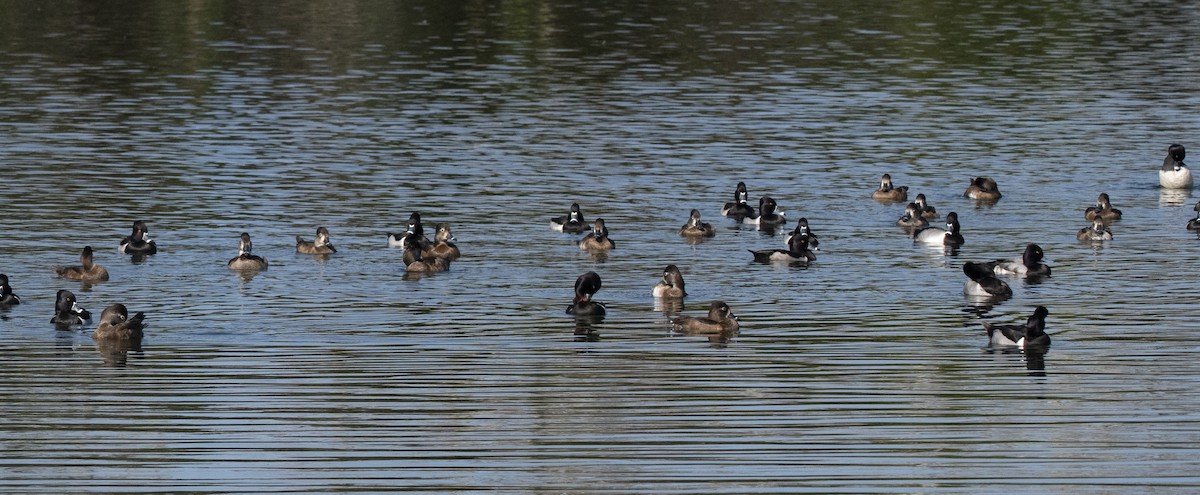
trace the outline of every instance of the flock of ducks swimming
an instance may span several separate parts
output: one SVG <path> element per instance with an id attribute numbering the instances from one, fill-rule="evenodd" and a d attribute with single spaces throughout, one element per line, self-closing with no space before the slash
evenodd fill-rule
<path id="1" fill-rule="evenodd" d="M 1051 268 L 1042 262 L 1044 255 L 1041 246 L 1030 243 L 1019 258 L 963 263 L 965 295 L 995 299 L 1011 296 L 1012 289 L 1001 277 L 1039 278 L 1051 275 Z M 405 233 L 388 235 L 389 246 L 402 248 L 407 273 L 428 273 L 445 271 L 461 254 L 448 224 L 438 223 L 433 241 L 425 236 L 420 216 L 416 211 L 410 216 Z M 964 244 L 956 212 L 947 213 L 945 229 L 929 226 L 929 220 L 939 216 L 935 208 L 929 205 L 924 194 L 918 194 L 895 223 L 909 232 L 915 243 L 955 247 Z M 991 346 L 999 348 L 1045 349 L 1051 342 L 1044 330 L 1048 309 L 1039 305 L 1023 324 L 1000 325 L 983 322 Z M 725 203 L 720 213 L 741 223 L 772 231 L 788 223 L 773 197 L 761 196 L 757 209 L 750 205 L 746 183 L 738 182 L 732 202 Z M 578 203 L 574 203 L 566 215 L 550 219 L 553 231 L 586 235 L 577 242 L 580 249 L 596 253 L 616 248 L 603 219 L 587 222 Z M 812 250 L 820 244 L 804 217 L 785 238 L 786 249 L 750 250 L 754 261 L 807 265 L 817 258 Z M 738 319 L 725 301 L 712 301 L 706 317 L 679 316 L 670 320 L 673 329 L 682 333 L 732 335 L 741 328 Z M 130 317 L 124 304 L 113 304 L 104 309 L 92 337 L 99 341 L 141 341 L 145 315 L 141 311 Z M 1077 239 L 1084 241 L 1100 241 L 1113 239 L 1107 224 L 1122 218 L 1121 211 L 1112 207 L 1110 196 L 1100 193 L 1094 206 L 1086 208 L 1083 216 L 1093 224 L 1078 230 Z M 592 299 L 603 283 L 597 272 L 589 271 L 575 280 L 575 297 L 565 312 L 582 319 L 605 315 L 605 305 Z M 1191 173 L 1184 163 L 1185 147 L 1172 143 L 1159 173 L 1161 187 L 1177 189 L 1193 187 Z M 94 262 L 92 246 L 85 246 L 80 255 L 80 265 L 51 267 L 57 277 L 93 283 L 108 280 L 108 270 Z M 74 294 L 67 290 L 58 290 L 52 323 L 61 328 L 82 325 L 91 320 L 91 313 L 80 307 Z M 144 221 L 134 221 L 131 234 L 120 241 L 118 251 L 137 257 L 156 254 L 157 248 Z M 681 301 L 687 294 L 681 270 L 674 263 L 664 268 L 661 280 L 650 289 L 652 297 Z M 264 270 L 269 266 L 267 259 L 253 254 L 250 235 L 244 232 L 239 235 L 238 255 L 227 262 L 227 268 L 245 272 Z M 329 230 L 318 226 L 312 242 L 296 235 L 296 253 L 326 256 L 337 252 L 330 240 Z M 981 202 L 994 202 L 1003 197 L 995 180 L 988 177 L 974 177 L 962 196 Z M 908 186 L 894 186 L 891 175 L 885 173 L 871 198 L 886 203 L 908 202 Z M 693 209 L 678 235 L 687 238 L 709 238 L 717 233 L 711 224 L 702 221 L 699 210 Z M 0 308 L 21 304 L 5 274 L 0 274 Z M 1197 217 L 1189 221 L 1185 228 L 1200 231 L 1200 203 L 1196 204 Z"/>

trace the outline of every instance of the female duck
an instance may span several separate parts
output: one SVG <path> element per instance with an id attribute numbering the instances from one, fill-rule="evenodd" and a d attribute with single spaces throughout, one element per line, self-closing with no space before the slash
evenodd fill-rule
<path id="1" fill-rule="evenodd" d="M 5 274 L 0 274 L 0 307 L 7 307 L 20 304 L 20 298 L 14 293 L 12 288 L 9 283 L 9 277 Z"/>
<path id="2" fill-rule="evenodd" d="M 578 203 L 572 203 L 569 213 L 565 216 L 555 217 L 551 219 L 551 229 L 556 231 L 568 233 L 581 233 L 587 231 L 589 226 L 583 216 Z"/>
<path id="3" fill-rule="evenodd" d="M 808 237 L 803 235 L 794 235 L 790 238 L 788 250 L 771 249 L 769 250 L 750 250 L 753 256 L 755 261 L 764 262 L 783 262 L 803 264 L 807 265 L 810 261 L 815 261 L 816 257 L 814 253 L 808 248 Z"/>
<path id="4" fill-rule="evenodd" d="M 786 221 L 784 214 L 776 212 L 778 206 L 775 200 L 768 196 L 761 196 L 759 204 L 759 215 L 756 217 L 746 217 L 743 221 L 744 223 L 756 225 L 761 229 L 774 229 L 784 225 Z"/>
<path id="5" fill-rule="evenodd" d="M 872 198 L 878 201 L 891 202 L 901 202 L 907 200 L 908 186 L 893 186 L 892 179 L 890 174 L 883 174 L 879 188 L 872 193 Z"/>
<path id="6" fill-rule="evenodd" d="M 1189 230 L 1200 230 L 1200 201 L 1195 205 L 1194 209 L 1197 213 L 1197 217 L 1193 219 L 1188 222 L 1186 228 Z"/>
<path id="7" fill-rule="evenodd" d="M 300 236 L 296 236 L 296 252 L 303 254 L 329 254 L 336 253 L 336 250 L 330 241 L 329 232 L 325 227 L 321 226 L 317 228 L 314 240 L 310 242 L 305 240 Z"/>
<path id="8" fill-rule="evenodd" d="M 993 297 L 1006 297 L 1012 295 L 1012 290 L 1006 282 L 995 277 L 995 274 L 989 264 L 973 262 L 968 262 L 963 265 L 963 272 L 968 278 L 964 285 L 964 294 L 970 296 Z"/>
<path id="9" fill-rule="evenodd" d="M 239 250 L 239 254 L 227 262 L 228 268 L 235 270 L 263 270 L 268 268 L 268 263 L 265 258 L 252 254 L 252 243 L 248 233 L 244 232 L 240 234 Z"/>
<path id="10" fill-rule="evenodd" d="M 1017 259 L 1003 260 L 1005 259 L 997 260 L 992 263 L 994 273 L 998 275 L 1013 275 L 1023 277 L 1039 277 L 1051 275 L 1051 268 L 1042 261 L 1044 257 L 1044 253 L 1041 247 L 1033 243 L 1029 243 L 1026 247 L 1021 257 Z"/>
<path id="11" fill-rule="evenodd" d="M 710 303 L 708 317 L 698 317 L 680 316 L 671 320 L 672 328 L 677 331 L 692 334 L 725 333 L 737 332 L 740 328 L 739 321 L 725 302 L 717 300 Z"/>
<path id="12" fill-rule="evenodd" d="M 453 235 L 448 223 L 438 223 L 435 229 L 435 237 L 433 245 L 429 248 L 422 251 L 422 257 L 426 258 L 439 257 L 444 258 L 450 261 L 457 260 L 461 254 L 459 249 L 454 242 L 456 239 Z"/>
<path id="13" fill-rule="evenodd" d="M 1112 208 L 1109 196 L 1105 193 L 1100 193 L 1097 199 L 1096 206 L 1086 208 L 1084 213 L 1085 219 L 1092 221 L 1098 219 L 1107 222 L 1121 219 L 1122 215 L 1121 210 Z"/>
<path id="14" fill-rule="evenodd" d="M 444 257 L 437 256 L 425 257 L 421 249 L 411 247 L 405 250 L 403 257 L 403 261 L 406 266 L 406 273 L 432 273 L 448 271 L 451 261 Z"/>
<path id="15" fill-rule="evenodd" d="M 684 280 L 680 271 L 676 265 L 670 263 L 664 270 L 662 280 L 652 288 L 652 296 L 660 298 L 671 298 L 676 299 L 686 297 L 685 285 Z"/>
<path id="16" fill-rule="evenodd" d="M 93 335 L 94 340 L 118 340 L 137 341 L 143 338 L 143 327 L 144 313 L 138 312 L 130 319 L 126 306 L 120 304 L 114 304 L 104 309 L 99 319 L 99 324 Z"/>
<path id="17" fill-rule="evenodd" d="M 734 197 L 734 202 L 729 202 L 725 204 L 721 211 L 722 215 L 735 218 L 739 220 L 756 216 L 754 208 L 748 205 L 748 194 L 746 186 L 743 182 L 739 182 L 736 187 Z"/>
<path id="18" fill-rule="evenodd" d="M 928 227 L 915 232 L 913 238 L 917 242 L 929 245 L 938 245 L 954 247 L 962 245 L 965 241 L 960 232 L 960 226 L 956 212 L 950 212 L 946 217 L 946 229 L 944 230 L 938 228 Z"/>
<path id="19" fill-rule="evenodd" d="M 413 212 L 410 216 L 407 225 L 406 232 L 402 234 L 389 234 L 388 243 L 389 247 L 399 247 L 406 250 L 410 245 L 415 246 L 419 249 L 424 249 L 432 244 L 424 234 L 419 212 Z"/>
<path id="20" fill-rule="evenodd" d="M 914 202 L 907 205 L 904 214 L 896 221 L 896 225 L 909 229 L 926 227 L 930 224 L 923 215 L 918 204 Z"/>
<path id="21" fill-rule="evenodd" d="M 93 256 L 93 249 L 89 246 L 85 246 L 80 256 L 80 265 L 76 266 L 54 266 L 53 269 L 59 277 L 72 280 L 77 280 L 88 282 L 104 281 L 109 279 L 109 274 L 105 267 L 94 263 Z"/>
<path id="22" fill-rule="evenodd" d="M 712 225 L 701 221 L 701 213 L 696 209 L 692 209 L 690 213 L 690 217 L 686 224 L 680 228 L 679 234 L 683 237 L 695 238 L 714 237 L 716 232 Z"/>
<path id="23" fill-rule="evenodd" d="M 914 201 L 918 206 L 924 218 L 929 219 L 937 218 L 938 214 L 935 208 L 929 205 L 925 196 L 923 193 L 919 193 L 916 197 Z"/>
<path id="24" fill-rule="evenodd" d="M 808 247 L 812 249 L 818 249 L 819 243 L 817 238 L 810 228 L 807 220 L 804 216 L 797 220 L 797 225 L 793 231 L 789 233 L 785 239 L 785 245 L 790 246 L 792 237 L 799 235 L 807 237 Z"/>
<path id="25" fill-rule="evenodd" d="M 601 303 L 592 300 L 592 296 L 601 288 L 602 282 L 599 275 L 592 270 L 578 277 L 575 283 L 575 296 L 571 305 L 567 307 L 566 313 L 578 316 L 601 316 L 606 314 L 606 307 Z"/>
<path id="26" fill-rule="evenodd" d="M 1087 227 L 1080 229 L 1077 233 L 1077 239 L 1081 241 L 1103 241 L 1113 239 L 1113 235 L 1110 230 L 1106 227 L 1103 221 L 1099 219 L 1094 219 L 1091 227 Z"/>
<path id="27" fill-rule="evenodd" d="M 1023 349 L 1034 348 L 1044 348 L 1049 346 L 1051 342 L 1049 335 L 1045 333 L 1045 319 L 1048 315 L 1048 310 L 1043 306 L 1038 306 L 1025 324 L 996 325 L 983 320 L 983 325 L 989 337 L 989 344 L 994 347 L 1018 347 Z"/>
<path id="28" fill-rule="evenodd" d="M 135 255 L 149 255 L 157 253 L 156 243 L 148 235 L 148 229 L 144 221 L 138 220 L 133 223 L 132 231 L 131 235 L 122 239 L 118 248 L 120 253 Z"/>
<path id="29" fill-rule="evenodd" d="M 1168 153 L 1159 172 L 1160 185 L 1165 188 L 1191 188 L 1193 183 L 1191 174 L 1189 169 L 1184 163 L 1186 152 L 1184 146 L 1177 144 L 1171 144 L 1168 149 Z"/>
<path id="30" fill-rule="evenodd" d="M 59 290 L 56 295 L 55 312 L 55 316 L 49 321 L 57 326 L 62 327 L 81 324 L 91 319 L 91 315 L 88 311 L 77 304 L 76 296 L 72 292 L 65 290 Z"/>
<path id="31" fill-rule="evenodd" d="M 608 237 L 609 233 L 605 225 L 604 220 L 599 218 L 595 222 L 592 231 L 577 243 L 581 250 L 596 251 L 606 251 L 615 248 L 615 243 Z"/>
<path id="32" fill-rule="evenodd" d="M 985 201 L 995 201 L 1001 198 L 1002 194 L 999 192 L 997 183 L 989 177 L 977 177 L 972 179 L 971 183 L 964 193 L 964 196 L 974 200 Z"/>

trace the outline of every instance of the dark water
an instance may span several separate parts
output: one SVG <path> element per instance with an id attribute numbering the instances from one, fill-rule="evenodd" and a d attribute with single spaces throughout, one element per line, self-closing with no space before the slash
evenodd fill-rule
<path id="1" fill-rule="evenodd" d="M 1200 402 L 1195 317 L 1197 236 L 1184 230 L 1197 197 L 1158 189 L 1156 169 L 1172 141 L 1195 147 L 1200 10 L 1190 5 L 1107 2 L 731 2 L 563 2 L 185 2 L 17 2 L 0 12 L 0 156 L 4 221 L 0 265 L 25 303 L 0 313 L 1 490 L 7 492 L 266 492 L 767 493 L 771 492 L 1018 493 L 1193 492 L 1200 484 Z M 777 199 L 790 218 L 807 217 L 822 241 L 818 261 L 808 268 L 755 264 L 746 249 L 783 248 L 783 240 L 718 215 L 739 180 Z M 961 218 L 967 244 L 955 252 L 914 246 L 893 223 L 904 208 L 868 199 L 883 172 Z M 55 290 L 66 288 L 95 313 L 115 301 L 147 314 L 147 336 L 140 351 L 99 350 L 87 329 L 56 332 L 49 323 Z M 993 305 L 964 298 L 962 263 L 1017 256 L 1029 241 L 1044 247 L 1055 276 L 1036 284 L 1010 279 L 1015 296 Z M 447 273 L 406 281 L 399 252 L 385 243 L 418 210 L 428 225 L 450 221 L 464 255 Z M 671 333 L 667 318 L 679 309 L 656 304 L 648 292 L 668 263 L 679 264 L 689 285 L 682 313 L 700 315 L 714 298 L 728 301 L 743 330 L 729 342 Z M 1053 345 L 1045 356 L 988 352 L 979 319 L 1022 321 L 1038 304 L 1047 306 Z M 607 221 L 618 249 L 593 258 L 547 224 L 573 202 Z M 603 276 L 608 318 L 588 326 L 565 315 L 575 277 L 591 269 Z M 1126 215 L 1102 245 L 1076 242 L 1083 211 L 1103 190 Z M 50 265 L 75 263 L 82 245 L 93 245 L 113 279 L 91 286 L 53 278 Z M 134 218 L 146 220 L 161 252 L 135 264 L 115 250 Z M 248 278 L 224 268 L 244 230 L 272 268 Z M 311 237 L 317 225 L 328 226 L 339 253 L 325 260 L 293 253 L 293 236 Z M 1006 196 L 996 205 L 977 205 L 959 196 L 976 174 L 995 177 Z M 712 240 L 690 245 L 675 233 L 694 207 L 721 230 Z"/>

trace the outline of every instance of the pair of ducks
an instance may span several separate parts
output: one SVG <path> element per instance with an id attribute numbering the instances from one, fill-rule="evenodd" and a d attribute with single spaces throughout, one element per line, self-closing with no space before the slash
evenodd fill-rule
<path id="1" fill-rule="evenodd" d="M 769 196 L 762 196 L 759 200 L 759 207 L 757 211 L 748 204 L 748 189 L 744 182 L 740 182 L 735 186 L 734 202 L 728 202 L 723 206 L 721 211 L 722 215 L 732 218 L 741 223 L 755 225 L 764 230 L 774 229 L 783 226 L 786 222 L 785 213 L 777 211 L 778 207 L 777 201 Z"/>
<path id="2" fill-rule="evenodd" d="M 88 282 L 101 282 L 109 279 L 109 273 L 105 267 L 94 262 L 94 252 L 91 246 L 85 246 L 81 252 L 79 265 L 66 266 L 56 265 L 51 268 L 57 276 L 67 279 Z M 120 253 L 136 256 L 154 255 L 157 251 L 156 242 L 149 238 L 149 231 L 144 221 L 138 220 L 133 223 L 131 235 L 122 238 L 118 245 L 118 249 Z"/>
<path id="3" fill-rule="evenodd" d="M 425 235 L 419 212 L 413 212 L 410 216 L 405 233 L 401 234 L 389 234 L 388 242 L 389 246 L 403 248 L 402 260 L 408 273 L 433 273 L 447 271 L 452 261 L 456 260 L 461 256 L 461 252 L 455 243 L 456 239 L 453 235 L 448 223 L 438 223 L 435 227 L 435 237 L 432 242 Z"/>
<path id="4" fill-rule="evenodd" d="M 127 308 L 122 304 L 112 304 L 102 311 L 97 328 L 93 331 L 93 338 L 97 340 L 138 342 L 143 338 L 144 322 L 145 315 L 141 312 L 136 313 L 133 317 L 129 317 Z M 64 329 L 83 324 L 91 319 L 91 313 L 78 305 L 76 297 L 72 292 L 65 290 L 59 290 L 56 296 L 55 313 L 50 322 L 59 328 Z"/>
<path id="5" fill-rule="evenodd" d="M 1077 233 L 1077 239 L 1081 241 L 1103 241 L 1113 239 L 1113 234 L 1107 227 L 1108 222 L 1122 219 L 1122 212 L 1118 209 L 1112 208 L 1109 196 L 1105 193 L 1100 193 L 1096 205 L 1086 208 L 1084 212 L 1085 219 L 1091 221 L 1093 225 L 1079 229 Z"/>
<path id="6" fill-rule="evenodd" d="M 551 218 L 551 230 L 567 233 L 579 233 L 588 232 L 586 236 L 577 242 L 580 249 L 595 252 L 603 252 L 615 248 L 615 243 L 609 236 L 609 232 L 603 219 L 599 218 L 590 224 L 585 219 L 579 204 L 573 202 L 567 215 Z"/>
<path id="7" fill-rule="evenodd" d="M 674 330 L 691 334 L 732 333 L 737 331 L 741 328 L 737 318 L 725 302 L 717 300 L 711 302 L 707 317 L 680 316 L 672 319 L 671 323 Z M 578 277 L 575 283 L 575 296 L 571 305 L 567 307 L 566 313 L 581 317 L 597 317 L 607 314 L 604 304 L 593 300 L 593 295 L 600 290 L 602 283 L 600 276 L 595 271 L 590 271 Z M 656 297 L 673 298 L 681 298 L 686 296 L 682 276 L 676 265 L 668 265 L 664 271 L 663 280 L 651 290 Z"/>
<path id="8" fill-rule="evenodd" d="M 238 255 L 227 262 L 227 267 L 234 270 L 245 271 L 252 271 L 265 270 L 270 266 L 266 258 L 253 254 L 252 250 L 253 246 L 249 233 L 244 232 L 239 235 L 239 250 Z M 328 255 L 337 252 L 330 240 L 330 235 L 327 228 L 321 226 L 316 229 L 316 233 L 313 241 L 308 241 L 297 234 L 296 239 L 296 252 L 303 254 Z"/>
<path id="9" fill-rule="evenodd" d="M 976 177 L 971 179 L 968 187 L 962 195 L 974 200 L 986 202 L 999 200 L 1002 196 L 995 181 L 989 177 Z M 907 201 L 908 186 L 894 186 L 890 174 L 883 174 L 879 187 L 872 194 L 873 199 L 885 202 L 900 202 Z M 917 197 L 923 199 L 923 194 Z"/>

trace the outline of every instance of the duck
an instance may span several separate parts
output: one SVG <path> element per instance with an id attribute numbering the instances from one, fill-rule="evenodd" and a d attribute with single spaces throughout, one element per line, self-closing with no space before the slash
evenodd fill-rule
<path id="1" fill-rule="evenodd" d="M 589 228 L 589 224 L 585 219 L 581 211 L 578 203 L 572 203 L 570 210 L 567 215 L 551 218 L 551 229 L 555 231 L 569 233 L 581 233 L 586 232 Z"/>
<path id="2" fill-rule="evenodd" d="M 922 193 L 918 193 L 914 200 L 920 209 L 922 216 L 927 219 L 937 218 L 938 214 L 935 208 L 929 205 L 928 205 L 926 196 Z"/>
<path id="3" fill-rule="evenodd" d="M 103 310 L 100 317 L 98 326 L 93 333 L 93 340 L 120 340 L 137 341 L 142 339 L 145 315 L 141 312 L 136 313 L 133 317 L 129 317 L 127 309 L 123 304 L 112 304 Z"/>
<path id="4" fill-rule="evenodd" d="M 248 233 L 244 232 L 240 234 L 239 249 L 239 254 L 227 262 L 228 268 L 235 270 L 263 270 L 268 268 L 268 263 L 265 258 L 252 254 L 252 243 Z"/>
<path id="5" fill-rule="evenodd" d="M 965 241 L 960 232 L 961 227 L 956 212 L 949 212 L 946 217 L 946 229 L 931 227 L 920 229 L 913 233 L 913 238 L 915 242 L 931 245 L 936 245 L 956 247 L 962 245 Z"/>
<path id="6" fill-rule="evenodd" d="M 734 201 L 725 203 L 721 211 L 722 215 L 735 218 L 739 220 L 756 216 L 754 208 L 748 204 L 748 194 L 746 186 L 744 182 L 738 182 L 734 195 Z"/>
<path id="7" fill-rule="evenodd" d="M 1189 230 L 1200 230 L 1200 201 L 1195 205 L 1194 209 L 1197 213 L 1197 217 L 1189 221 L 1185 227 Z"/>
<path id="8" fill-rule="evenodd" d="M 1113 235 L 1102 220 L 1098 218 L 1093 220 L 1092 226 L 1080 229 L 1077 233 L 1077 239 L 1081 241 L 1103 241 L 1113 239 Z"/>
<path id="9" fill-rule="evenodd" d="M 566 313 L 578 316 L 601 316 L 606 314 L 606 308 L 604 304 L 592 300 L 592 296 L 601 289 L 602 282 L 600 277 L 595 271 L 590 271 L 578 277 L 575 283 L 575 295 L 572 304 L 566 308 Z"/>
<path id="10" fill-rule="evenodd" d="M 1121 210 L 1112 208 L 1109 196 L 1102 192 L 1097 199 L 1096 206 L 1086 208 L 1084 214 L 1085 219 L 1091 221 L 1098 218 L 1106 222 L 1120 220 L 1122 216 Z"/>
<path id="11" fill-rule="evenodd" d="M 5 274 L 0 274 L 0 307 L 7 307 L 20 304 L 20 298 L 14 293 L 9 281 L 9 277 Z"/>
<path id="12" fill-rule="evenodd" d="M 615 243 L 608 237 L 609 233 L 602 218 L 598 218 L 594 223 L 592 231 L 579 241 L 578 245 L 581 250 L 596 251 L 606 251 L 615 248 Z"/>
<path id="13" fill-rule="evenodd" d="M 1000 297 L 1007 297 L 1013 294 L 1011 287 L 1005 282 L 997 278 L 991 266 L 987 263 L 967 262 L 962 267 L 964 273 L 968 278 L 964 285 L 964 293 L 969 296 Z"/>
<path id="14" fill-rule="evenodd" d="M 120 241 L 118 248 L 119 252 L 126 254 L 137 255 L 149 255 L 156 254 L 157 250 L 155 241 L 149 238 L 148 233 L 148 229 L 144 221 L 138 220 L 133 223 L 131 234 Z"/>
<path id="15" fill-rule="evenodd" d="M 1185 147 L 1179 144 L 1171 144 L 1168 148 L 1168 153 L 1164 160 L 1159 172 L 1160 183 L 1161 187 L 1166 188 L 1178 189 L 1183 188 L 1191 188 L 1193 184 L 1192 176 L 1189 169 L 1184 162 L 1186 154 Z"/>
<path id="16" fill-rule="evenodd" d="M 421 253 L 423 258 L 441 257 L 451 261 L 456 260 L 461 257 L 461 252 L 455 243 L 456 239 L 453 235 L 449 223 L 438 223 L 435 228 L 435 237 L 432 245 Z"/>
<path id="17" fill-rule="evenodd" d="M 798 219 L 796 227 L 792 231 L 788 233 L 785 239 L 785 245 L 790 246 L 792 237 L 798 235 L 808 236 L 808 247 L 813 250 L 819 250 L 819 242 L 817 238 L 810 228 L 809 223 L 806 217 L 802 217 Z"/>
<path id="18" fill-rule="evenodd" d="M 991 263 L 993 272 L 998 275 L 1013 275 L 1023 277 L 1042 277 L 1051 275 L 1051 268 L 1043 262 L 1044 253 L 1041 247 L 1033 242 L 1025 247 L 1022 257 L 1014 259 L 1000 259 Z"/>
<path id="19" fill-rule="evenodd" d="M 790 238 L 788 250 L 773 249 L 765 250 L 749 250 L 752 254 L 755 261 L 762 262 L 784 262 L 804 264 L 806 265 L 816 259 L 815 254 L 808 247 L 808 237 L 803 235 L 794 235 Z"/>
<path id="20" fill-rule="evenodd" d="M 685 285 L 682 275 L 678 267 L 674 264 L 670 264 L 665 267 L 661 281 L 652 288 L 652 296 L 659 298 L 682 298 L 686 296 Z"/>
<path id="21" fill-rule="evenodd" d="M 67 290 L 59 290 L 56 295 L 55 310 L 55 315 L 51 318 L 50 322 L 58 326 L 62 327 L 82 324 L 87 321 L 91 320 L 91 314 L 85 309 L 79 306 L 75 295 L 71 292 Z"/>
<path id="22" fill-rule="evenodd" d="M 693 238 L 708 237 L 715 237 L 716 231 L 711 224 L 701 221 L 701 215 L 698 209 L 691 209 L 689 220 L 680 228 L 679 232 L 680 236 Z"/>
<path id="23" fill-rule="evenodd" d="M 886 173 L 882 176 L 879 188 L 872 193 L 872 198 L 878 201 L 891 202 L 900 202 L 907 201 L 908 186 L 893 186 L 891 175 Z"/>
<path id="24" fill-rule="evenodd" d="M 989 177 L 976 177 L 972 179 L 970 186 L 964 191 L 964 196 L 974 200 L 985 201 L 995 201 L 1001 198 L 1002 194 L 999 192 L 997 183 Z"/>
<path id="25" fill-rule="evenodd" d="M 414 246 L 410 246 L 404 250 L 403 261 L 406 268 L 406 273 L 434 273 L 448 271 L 451 263 L 450 259 L 440 256 L 424 256 L 423 250 L 419 249 Z"/>
<path id="26" fill-rule="evenodd" d="M 916 202 L 906 204 L 905 213 L 896 221 L 896 225 L 909 229 L 927 227 L 929 224 L 928 220 L 922 215 L 920 207 Z"/>
<path id="27" fill-rule="evenodd" d="M 786 223 L 786 219 L 783 213 L 776 213 L 777 205 L 776 201 L 772 198 L 768 196 L 761 196 L 759 204 L 759 215 L 754 217 L 747 217 L 743 219 L 743 223 L 756 225 L 761 229 L 773 229 L 782 226 Z"/>
<path id="28" fill-rule="evenodd" d="M 408 220 L 405 233 L 401 234 L 389 234 L 388 243 L 389 247 L 399 247 L 403 249 L 407 249 L 411 245 L 419 249 L 424 249 L 432 244 L 424 234 L 421 218 L 419 212 L 413 212 Z"/>
<path id="29" fill-rule="evenodd" d="M 707 317 L 680 316 L 672 319 L 671 323 L 673 330 L 691 334 L 730 333 L 738 331 L 740 327 L 738 319 L 732 312 L 728 304 L 723 301 L 715 300 L 710 303 Z"/>
<path id="30" fill-rule="evenodd" d="M 313 241 L 307 241 L 297 234 L 296 239 L 296 252 L 303 254 L 331 254 L 337 252 L 334 246 L 330 243 L 329 232 L 326 227 L 320 226 L 316 229 L 315 237 Z"/>
<path id="31" fill-rule="evenodd" d="M 82 251 L 80 257 L 80 265 L 74 266 L 57 266 L 51 267 L 57 275 L 62 278 L 87 282 L 105 281 L 109 279 L 109 274 L 106 268 L 98 264 L 95 264 L 93 258 L 93 249 L 89 246 L 85 246 Z"/>
<path id="32" fill-rule="evenodd" d="M 989 337 L 989 342 L 992 347 L 1018 347 L 1023 349 L 1048 347 L 1051 343 L 1049 335 L 1045 333 L 1045 319 L 1048 315 L 1048 310 L 1043 306 L 1037 306 L 1034 312 L 1024 324 L 996 325 L 984 320 L 982 323 Z"/>

